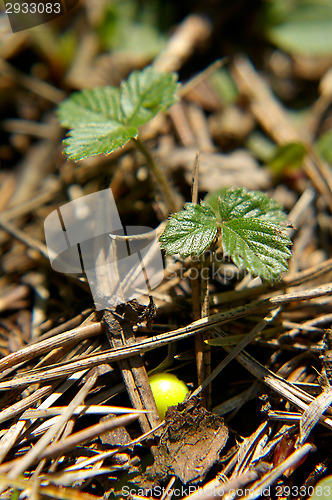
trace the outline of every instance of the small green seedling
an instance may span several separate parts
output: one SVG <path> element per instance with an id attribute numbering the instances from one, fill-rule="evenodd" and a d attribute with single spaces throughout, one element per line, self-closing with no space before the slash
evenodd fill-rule
<path id="1" fill-rule="evenodd" d="M 208 248 L 221 249 L 225 257 L 230 257 L 239 269 L 244 269 L 268 283 L 272 283 L 281 279 L 282 273 L 288 269 L 287 261 L 291 256 L 291 241 L 285 232 L 287 226 L 286 217 L 279 204 L 272 200 L 264 193 L 256 191 L 250 192 L 243 188 L 222 189 L 209 195 L 200 204 L 186 203 L 183 211 L 172 214 L 163 233 L 160 238 L 161 247 L 170 255 L 178 254 L 183 258 L 202 255 Z"/>
<path id="2" fill-rule="evenodd" d="M 287 261 L 291 256 L 290 246 L 291 242 L 285 233 L 286 217 L 277 203 L 261 192 L 250 192 L 243 188 L 220 190 L 210 195 L 200 204 L 187 203 L 182 211 L 176 213 L 177 205 L 173 191 L 164 174 L 146 147 L 137 137 L 139 127 L 149 121 L 158 113 L 165 110 L 175 102 L 178 87 L 177 78 L 174 73 L 160 73 L 150 66 L 141 71 L 134 71 L 118 88 L 110 86 L 87 89 L 76 93 L 59 105 L 58 114 L 62 125 L 71 129 L 65 141 L 65 152 L 69 158 L 75 161 L 102 153 L 108 154 L 131 139 L 136 147 L 145 157 L 148 165 L 158 184 L 170 212 L 174 212 L 160 238 L 161 247 L 170 255 L 178 254 L 184 258 L 190 255 L 201 256 L 212 244 L 216 237 L 225 257 L 230 257 L 237 266 L 270 283 L 280 280 L 282 272 L 288 269 Z"/>
<path id="3" fill-rule="evenodd" d="M 179 403 L 183 402 L 189 392 L 185 383 L 172 374 L 168 373 L 160 373 L 150 376 L 149 380 L 160 418 L 164 419 L 168 407 L 177 405 Z"/>
<path id="4" fill-rule="evenodd" d="M 165 111 L 176 102 L 178 85 L 176 73 L 162 73 L 157 71 L 152 67 L 146 67 L 143 71 L 133 71 L 126 81 L 122 82 L 119 88 L 112 86 L 98 87 L 77 92 L 59 105 L 58 110 L 58 116 L 62 125 L 70 130 L 64 142 L 65 146 L 65 152 L 71 160 L 77 161 L 100 154 L 109 154 L 117 148 L 123 146 L 130 140 L 144 156 L 147 164 L 156 180 L 162 194 L 170 211 L 175 211 L 177 206 L 172 190 L 163 171 L 154 160 L 147 148 L 138 138 L 138 128 L 148 122 L 161 111 Z"/>
<path id="5" fill-rule="evenodd" d="M 115 149 L 126 144 L 132 138 L 136 138 L 138 134 L 138 128 L 149 121 L 161 111 L 165 110 L 175 102 L 178 85 L 175 73 L 160 73 L 148 66 L 145 70 L 132 72 L 128 79 L 122 82 L 120 88 L 111 86 L 98 87 L 77 92 L 59 105 L 58 114 L 61 124 L 70 129 L 67 139 L 64 141 L 66 146 L 65 151 L 69 158 L 76 161 L 99 154 L 109 154 Z"/>

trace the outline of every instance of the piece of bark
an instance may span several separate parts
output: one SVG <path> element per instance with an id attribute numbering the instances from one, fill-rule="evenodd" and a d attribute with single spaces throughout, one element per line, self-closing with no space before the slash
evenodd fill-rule
<path id="1" fill-rule="evenodd" d="M 155 460 L 153 465 L 147 469 L 146 480 L 161 481 L 170 475 L 176 476 L 184 483 L 196 483 L 202 481 L 212 466 L 218 461 L 220 453 L 228 440 L 228 430 L 221 417 L 208 411 L 200 405 L 199 398 L 193 398 L 168 409 L 165 417 L 166 425 L 155 453 Z"/>
<path id="2" fill-rule="evenodd" d="M 148 432 L 153 428 L 160 424 L 156 406 L 149 382 L 143 359 L 141 355 L 137 355 L 119 361 L 119 366 L 133 407 L 140 410 L 145 409 L 151 413 L 144 414 L 138 419 L 143 432 Z M 105 310 L 103 314 L 103 320 L 105 324 L 108 337 L 111 346 L 115 348 L 130 344 L 136 342 L 132 328 L 133 324 L 137 323 L 142 316 L 140 316 L 144 307 L 139 305 L 135 300 L 127 303 L 118 305 L 114 310 Z"/>

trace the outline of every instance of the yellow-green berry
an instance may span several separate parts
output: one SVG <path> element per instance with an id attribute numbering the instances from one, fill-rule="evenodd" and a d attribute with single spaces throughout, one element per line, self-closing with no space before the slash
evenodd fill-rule
<path id="1" fill-rule="evenodd" d="M 168 373 L 159 373 L 149 377 L 149 380 L 160 418 L 163 419 L 169 406 L 174 406 L 184 401 L 185 398 L 189 391 L 185 383 L 177 378 L 175 375 Z"/>

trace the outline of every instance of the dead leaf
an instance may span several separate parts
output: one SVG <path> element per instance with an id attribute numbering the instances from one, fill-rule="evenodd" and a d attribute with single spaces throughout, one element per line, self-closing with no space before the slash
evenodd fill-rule
<path id="1" fill-rule="evenodd" d="M 228 440 L 228 430 L 221 417 L 208 411 L 200 405 L 199 398 L 192 398 L 191 400 L 181 403 L 177 406 L 169 408 L 166 414 L 166 426 L 159 443 L 156 454 L 154 464 L 147 471 L 147 476 L 151 479 L 163 480 L 169 475 L 175 475 L 184 483 L 194 483 L 202 481 L 215 462 L 219 459 L 219 455 Z"/>

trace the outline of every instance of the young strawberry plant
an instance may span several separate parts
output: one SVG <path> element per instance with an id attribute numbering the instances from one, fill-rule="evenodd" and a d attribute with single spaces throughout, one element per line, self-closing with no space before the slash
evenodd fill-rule
<path id="1" fill-rule="evenodd" d="M 138 138 L 138 128 L 149 121 L 161 111 L 167 110 L 177 99 L 176 95 L 178 86 L 176 73 L 159 73 L 152 67 L 148 67 L 141 71 L 135 71 L 131 73 L 127 80 L 122 82 L 120 87 L 108 86 L 89 89 L 74 93 L 71 97 L 61 103 L 58 109 L 58 116 L 62 125 L 70 129 L 67 137 L 64 142 L 65 146 L 65 152 L 71 160 L 76 161 L 100 154 L 108 154 L 117 148 L 123 146 L 130 140 L 145 157 L 147 164 L 155 178 L 164 197 L 170 211 L 175 211 L 177 207 L 174 198 L 174 194 L 167 180 L 163 171 L 157 164 L 146 147 Z"/>
<path id="2" fill-rule="evenodd" d="M 288 269 L 287 261 L 291 256 L 290 246 L 291 242 L 285 233 L 286 217 L 277 203 L 261 192 L 249 192 L 244 188 L 221 190 L 210 195 L 200 204 L 187 203 L 182 211 L 176 213 L 176 204 L 173 192 L 162 170 L 156 163 L 145 145 L 138 138 L 138 128 L 153 118 L 156 114 L 169 108 L 176 100 L 178 85 L 176 75 L 157 72 L 154 68 L 148 67 L 141 71 L 135 71 L 118 87 L 108 86 L 85 90 L 75 93 L 58 107 L 58 115 L 62 125 L 70 129 L 65 142 L 65 152 L 71 160 L 76 161 L 99 154 L 107 154 L 131 140 L 139 151 L 145 156 L 147 164 L 155 177 L 170 211 L 173 212 L 160 239 L 161 245 L 168 255 L 178 254 L 184 258 L 190 255 L 201 256 L 212 244 L 217 237 L 224 256 L 230 257 L 237 266 L 270 283 L 279 279 L 282 273 Z"/>
<path id="3" fill-rule="evenodd" d="M 161 247 L 170 255 L 178 254 L 183 258 L 202 255 L 212 244 L 214 248 L 221 247 L 224 256 L 232 259 L 239 269 L 243 269 L 269 283 L 280 280 L 282 273 L 288 269 L 287 261 L 291 256 L 291 241 L 285 232 L 287 226 L 286 217 L 278 204 L 264 193 L 256 191 L 250 192 L 243 188 L 223 189 L 210 194 L 200 204 L 186 203 L 183 211 L 172 214 L 160 239 Z"/>
<path id="4" fill-rule="evenodd" d="M 178 86 L 175 73 L 159 73 L 150 66 L 142 71 L 133 71 L 127 80 L 121 83 L 120 88 L 109 86 L 93 88 L 74 93 L 70 98 L 60 104 L 58 114 L 62 125 L 70 129 L 68 137 L 65 141 L 65 152 L 69 158 L 75 161 L 103 153 L 108 154 L 117 148 L 127 143 L 129 139 L 136 139 L 138 134 L 138 127 L 148 122 L 159 112 L 165 110 L 176 101 L 176 93 Z"/>

